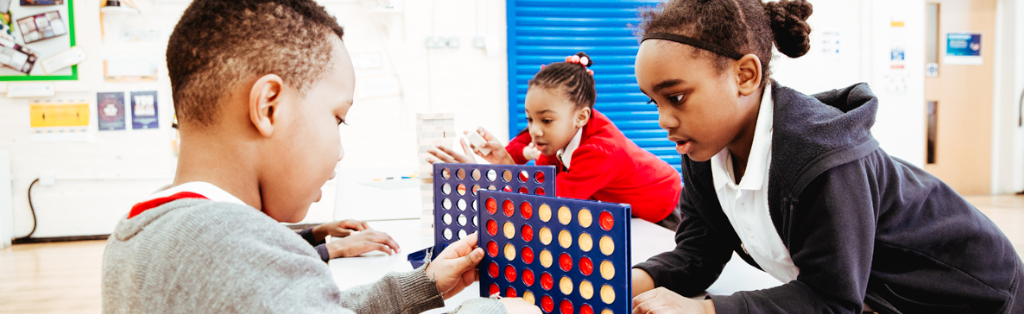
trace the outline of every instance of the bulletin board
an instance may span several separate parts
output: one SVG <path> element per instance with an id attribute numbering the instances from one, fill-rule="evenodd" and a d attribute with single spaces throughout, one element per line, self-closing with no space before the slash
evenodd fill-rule
<path id="1" fill-rule="evenodd" d="M 78 69 L 77 65 L 57 71 L 48 75 L 44 72 L 41 65 L 43 60 L 62 52 L 76 45 L 73 0 L 64 0 L 65 4 L 30 6 L 21 6 L 19 0 L 12 0 L 9 11 L 13 22 L 11 35 L 13 35 L 17 44 L 31 49 L 38 57 L 29 75 L 7 67 L 0 67 L 0 82 L 9 81 L 45 81 L 78 80 Z M 19 20 L 24 18 L 57 10 L 67 27 L 66 34 L 25 44 L 24 38 Z"/>

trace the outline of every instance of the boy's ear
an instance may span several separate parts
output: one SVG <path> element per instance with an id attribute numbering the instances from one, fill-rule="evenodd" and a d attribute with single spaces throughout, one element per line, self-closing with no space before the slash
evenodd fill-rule
<path id="1" fill-rule="evenodd" d="M 576 128 L 580 128 L 584 126 L 588 123 L 592 113 L 591 108 L 585 107 L 579 110 L 578 109 L 575 119 L 574 123 Z"/>
<path id="2" fill-rule="evenodd" d="M 762 78 L 762 65 L 758 57 L 753 54 L 747 54 L 739 60 L 735 62 L 735 68 L 737 75 L 738 92 L 742 96 L 748 96 L 756 92 L 760 86 Z"/>
<path id="3" fill-rule="evenodd" d="M 268 137 L 272 135 L 278 112 L 280 108 L 281 93 L 283 88 L 283 81 L 278 75 L 270 74 L 259 78 L 253 85 L 249 97 L 249 110 L 250 120 L 263 137 Z"/>

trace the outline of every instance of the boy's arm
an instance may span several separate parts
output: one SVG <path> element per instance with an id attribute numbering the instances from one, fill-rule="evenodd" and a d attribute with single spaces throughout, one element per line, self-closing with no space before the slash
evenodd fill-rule
<path id="1" fill-rule="evenodd" d="M 729 244 L 721 240 L 721 236 L 715 232 L 699 214 L 697 210 L 691 203 L 688 189 L 683 187 L 680 198 L 681 220 L 676 232 L 675 239 L 677 246 L 672 250 L 655 256 L 633 267 L 645 272 L 653 279 L 654 287 L 664 287 L 684 296 L 690 297 L 703 293 L 709 286 L 715 282 L 732 256 L 732 249 Z M 643 291 L 634 291 L 635 295 Z"/>
<path id="2" fill-rule="evenodd" d="M 862 311 L 872 264 L 876 227 L 876 206 L 879 184 L 869 169 L 869 162 L 866 158 L 830 169 L 812 181 L 799 197 L 799 201 L 790 208 L 795 211 L 789 238 L 789 249 L 793 261 L 800 271 L 798 279 L 777 287 L 763 290 L 742 292 L 727 296 L 712 296 L 718 313 L 858 313 Z"/>

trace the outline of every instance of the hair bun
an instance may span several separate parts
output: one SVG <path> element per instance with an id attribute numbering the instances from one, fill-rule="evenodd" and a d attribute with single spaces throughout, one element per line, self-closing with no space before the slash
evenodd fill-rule
<path id="1" fill-rule="evenodd" d="M 804 0 L 780 0 L 777 2 L 770 2 L 764 3 L 764 8 L 766 13 L 770 20 L 770 26 L 774 35 L 774 39 L 777 49 L 784 54 L 792 58 L 797 58 L 809 52 L 810 46 L 809 33 L 811 32 L 811 28 L 806 21 L 813 11 L 812 5 L 808 2 Z"/>
<path id="2" fill-rule="evenodd" d="M 593 65 L 593 61 L 591 57 L 581 50 L 580 52 L 576 53 L 575 55 L 581 58 L 581 60 L 580 64 L 586 66 L 584 67 L 589 67 Z"/>

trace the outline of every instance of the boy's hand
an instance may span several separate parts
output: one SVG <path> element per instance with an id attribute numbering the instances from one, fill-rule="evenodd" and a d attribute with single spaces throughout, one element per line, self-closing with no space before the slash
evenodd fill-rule
<path id="1" fill-rule="evenodd" d="M 478 280 L 478 273 L 475 267 L 482 259 L 484 255 L 483 249 L 477 247 L 477 235 L 474 233 L 464 238 L 451 244 L 440 253 L 435 260 L 429 263 L 426 269 L 427 276 L 434 280 L 444 299 L 448 299 L 462 291 L 467 286 Z"/>
<path id="2" fill-rule="evenodd" d="M 366 222 L 351 220 L 341 220 L 327 223 L 314 227 L 312 231 L 315 238 L 319 240 L 325 239 L 327 235 L 334 237 L 347 237 L 354 231 L 363 231 L 371 229 Z"/>
<path id="3" fill-rule="evenodd" d="M 542 313 L 539 307 L 533 304 L 527 302 L 521 298 L 503 298 L 499 300 L 503 305 L 508 313 L 531 313 L 538 314 Z"/>
<path id="4" fill-rule="evenodd" d="M 391 236 L 383 232 L 372 230 L 366 230 L 350 236 L 342 238 L 326 243 L 326 247 L 331 258 L 350 257 L 358 256 L 371 251 L 380 251 L 390 255 L 400 252 L 400 248 Z"/>
<path id="5" fill-rule="evenodd" d="M 489 155 L 483 155 L 479 148 L 473 149 L 473 152 L 487 161 L 492 164 L 515 164 L 514 160 L 510 156 L 505 149 L 505 145 L 501 144 L 494 135 L 482 127 L 475 130 L 487 143 L 483 145 L 491 150 Z M 528 161 L 533 159 L 527 158 Z"/>
<path id="6" fill-rule="evenodd" d="M 632 305 L 633 309 L 632 314 L 661 313 L 703 314 L 716 314 L 715 309 L 711 300 L 707 300 L 699 301 L 684 297 L 663 287 L 660 287 L 641 294 L 633 299 Z"/>
<path id="7" fill-rule="evenodd" d="M 633 298 L 634 298 L 641 294 L 654 289 L 655 285 L 652 277 L 645 271 L 641 269 L 637 268 L 631 269 L 632 287 Z"/>

